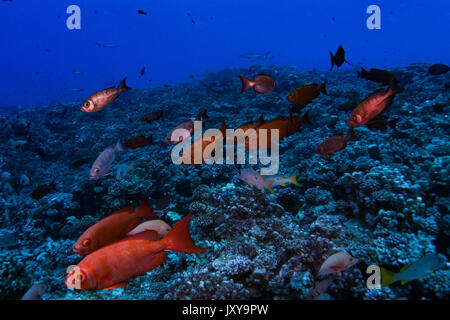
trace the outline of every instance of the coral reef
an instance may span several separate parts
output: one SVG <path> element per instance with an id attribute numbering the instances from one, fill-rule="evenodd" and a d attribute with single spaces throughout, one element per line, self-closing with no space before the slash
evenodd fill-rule
<path id="1" fill-rule="evenodd" d="M 449 213 L 449 182 L 450 160 L 448 113 L 450 107 L 448 90 L 444 92 L 444 84 L 449 82 L 450 74 L 434 77 L 427 74 L 429 64 L 419 63 L 406 67 L 390 68 L 404 89 L 386 113 L 390 118 L 399 119 L 396 129 L 370 130 L 365 127 L 355 128 L 357 140 L 330 158 L 314 153 L 316 145 L 334 134 L 346 132 L 349 112 L 337 108 L 349 102 L 358 102 L 378 88 L 377 84 L 357 78 L 354 72 L 341 69 L 333 72 L 301 71 L 291 66 L 253 66 L 248 69 L 231 69 L 205 74 L 197 80 L 166 87 L 130 90 L 100 112 L 88 114 L 79 112 L 80 100 L 72 104 L 35 107 L 19 111 L 2 110 L 0 134 L 5 142 L 0 147 L 0 210 L 0 299 L 19 299 L 33 283 L 44 282 L 49 287 L 42 299 L 304 299 L 314 283 L 319 266 L 333 253 L 344 250 L 359 260 L 358 264 L 338 276 L 327 292 L 333 299 L 449 299 L 450 273 L 448 265 L 421 280 L 415 280 L 403 285 L 396 283 L 384 289 L 367 290 L 367 265 L 379 265 L 395 271 L 427 254 L 438 253 L 449 259 L 450 218 Z M 73 245 L 82 232 L 100 218 L 120 208 L 131 205 L 136 207 L 146 195 L 153 206 L 160 198 L 169 197 L 171 205 L 158 212 L 158 216 L 172 225 L 187 213 L 192 212 L 191 233 L 197 245 L 209 248 L 205 253 L 193 255 L 170 252 L 168 262 L 131 282 L 122 289 L 87 292 L 69 291 L 64 284 L 67 266 L 80 262 L 80 257 L 72 253 Z M 234 178 L 241 165 L 182 166 L 171 163 L 170 147 L 163 142 L 170 129 L 207 107 L 209 118 L 203 122 L 205 128 L 218 128 L 224 120 L 230 129 L 256 119 L 262 114 L 268 119 L 287 114 L 291 106 L 285 99 L 291 90 L 306 83 L 322 83 L 326 78 L 328 95 L 322 95 L 307 106 L 312 124 L 280 142 L 280 173 L 288 176 L 296 170 L 299 184 L 275 187 L 273 196 Z M 89 168 L 100 152 L 117 141 L 152 134 L 155 145 L 118 154 L 109 176 L 96 181 L 89 180 Z M 238 74 L 249 76 L 261 73 L 270 75 L 278 82 L 275 91 L 268 95 L 258 95 L 251 91 L 240 94 Z M 56 187 L 38 201 L 30 196 L 36 187 L 53 182 Z M 163 118 L 149 123 L 139 121 L 143 114 L 163 110 Z M 131 170 L 116 176 L 121 166 L 132 163 Z"/>

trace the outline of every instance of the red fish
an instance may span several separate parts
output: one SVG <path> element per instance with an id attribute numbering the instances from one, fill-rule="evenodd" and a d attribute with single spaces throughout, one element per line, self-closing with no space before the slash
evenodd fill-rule
<path id="1" fill-rule="evenodd" d="M 271 148 L 271 130 L 275 129 L 279 130 L 279 140 L 281 140 L 292 135 L 296 132 L 299 132 L 302 124 L 311 124 L 308 117 L 308 112 L 304 112 L 306 113 L 301 117 L 291 115 L 288 117 L 279 117 L 265 122 L 256 128 L 258 145 L 258 149 L 265 148 Z M 267 143 L 260 142 L 259 139 L 261 129 L 267 129 Z M 249 139 L 248 138 L 246 141 L 246 149 L 251 147 Z"/>
<path id="2" fill-rule="evenodd" d="M 361 102 L 358 105 L 353 111 L 347 123 L 351 127 L 355 127 L 365 125 L 373 119 L 392 104 L 394 98 L 396 94 L 403 90 L 397 86 L 392 80 L 388 89 L 380 89 L 374 92 Z"/>
<path id="3" fill-rule="evenodd" d="M 254 80 L 251 80 L 247 78 L 242 76 L 238 76 L 241 80 L 242 84 L 242 88 L 241 93 L 242 93 L 253 87 L 253 88 L 256 93 L 265 94 L 272 93 L 276 85 L 275 81 L 269 76 L 263 74 L 259 74 L 254 76 Z"/>
<path id="4" fill-rule="evenodd" d="M 297 112 L 304 107 L 310 103 L 320 95 L 320 93 L 327 95 L 326 86 L 326 81 L 320 86 L 315 83 L 308 85 L 303 86 L 298 88 L 291 92 L 287 98 L 288 101 L 294 103 L 295 107 L 293 107 L 292 112 Z"/>
<path id="5" fill-rule="evenodd" d="M 348 141 L 355 141 L 357 140 L 354 134 L 353 128 L 350 128 L 349 132 L 348 132 L 347 136 L 341 135 L 335 135 L 331 137 L 319 144 L 316 150 L 316 153 L 323 155 L 331 156 L 335 153 L 345 148 L 347 144 Z"/>
<path id="6" fill-rule="evenodd" d="M 154 145 L 152 135 L 151 135 L 147 137 L 149 138 L 145 138 L 145 136 L 140 136 L 134 137 L 130 139 L 123 143 L 123 146 L 126 148 L 131 149 L 135 149 L 142 148 L 148 145 Z"/>
<path id="7" fill-rule="evenodd" d="M 67 275 L 65 283 L 68 288 L 83 290 L 94 290 L 120 288 L 126 285 L 130 278 L 141 276 L 163 264 L 167 259 L 167 253 L 163 250 L 168 250 L 191 254 L 200 253 L 204 252 L 206 248 L 197 247 L 193 242 L 189 232 L 189 224 L 192 214 L 189 214 L 180 220 L 167 234 L 162 240 L 154 241 L 158 234 L 154 231 L 145 231 L 111 244 L 96 251 L 87 256 L 74 268 Z"/>
<path id="8" fill-rule="evenodd" d="M 139 218 L 145 218 L 152 217 L 156 215 L 150 208 L 148 205 L 147 199 L 144 199 L 137 210 L 131 207 L 124 208 L 111 214 L 100 220 L 85 231 L 78 239 L 74 247 L 73 252 L 82 255 L 87 255 L 105 246 L 122 239 L 126 236 L 126 234 L 140 224 Z"/>
<path id="9" fill-rule="evenodd" d="M 126 77 L 120 83 L 118 87 L 116 88 L 113 87 L 102 90 L 90 96 L 83 104 L 80 110 L 84 112 L 96 112 L 102 109 L 107 105 L 113 102 L 117 98 L 119 93 L 127 91 L 131 89 L 126 84 Z"/>

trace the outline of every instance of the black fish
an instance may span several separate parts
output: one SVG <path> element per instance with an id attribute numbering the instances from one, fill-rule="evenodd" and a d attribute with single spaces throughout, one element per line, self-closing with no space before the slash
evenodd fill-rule
<path id="1" fill-rule="evenodd" d="M 361 72 L 358 72 L 358 77 L 361 78 L 368 80 L 386 85 L 390 85 L 392 79 L 396 85 L 399 81 L 393 74 L 388 71 L 374 68 L 370 69 L 370 71 L 369 72 L 363 68 L 361 68 Z"/>
<path id="2" fill-rule="evenodd" d="M 31 197 L 36 200 L 39 200 L 48 194 L 51 190 L 56 189 L 55 187 L 55 183 L 53 182 L 49 185 L 42 185 L 38 187 L 32 192 Z"/>
<path id="3" fill-rule="evenodd" d="M 191 20 L 192 24 L 196 24 L 196 23 L 193 19 Z"/>
<path id="4" fill-rule="evenodd" d="M 398 118 L 396 119 L 388 120 L 388 116 L 379 115 L 366 124 L 366 127 L 371 130 L 386 130 L 388 126 L 389 127 L 390 127 L 394 130 L 396 130 L 396 125 L 399 120 Z"/>
<path id="5" fill-rule="evenodd" d="M 338 68 L 339 67 L 345 62 L 348 64 L 350 64 L 349 62 L 345 60 L 345 51 L 341 45 L 340 45 L 337 50 L 334 56 L 330 50 L 331 64 L 331 69 L 329 70 L 332 70 L 335 64 Z"/>
<path id="6" fill-rule="evenodd" d="M 147 12 L 146 12 L 142 10 L 137 10 L 138 13 L 143 15 L 147 15 Z"/>
<path id="7" fill-rule="evenodd" d="M 141 70 L 139 78 L 142 78 L 140 77 L 144 76 L 145 72 L 145 65 Z"/>
<path id="8" fill-rule="evenodd" d="M 434 75 L 441 75 L 447 73 L 450 69 L 450 67 L 444 64 L 435 64 L 431 66 L 430 66 L 429 70 L 429 74 Z"/>

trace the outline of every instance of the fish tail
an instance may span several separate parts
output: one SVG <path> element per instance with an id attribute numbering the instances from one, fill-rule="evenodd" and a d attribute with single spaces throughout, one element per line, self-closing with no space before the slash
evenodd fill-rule
<path id="1" fill-rule="evenodd" d="M 388 124 L 395 132 L 396 130 L 396 126 L 399 120 L 400 119 L 394 119 L 390 121 L 389 120 Z"/>
<path id="2" fill-rule="evenodd" d="M 161 241 L 164 249 L 169 250 L 185 253 L 192 254 L 205 252 L 206 248 L 197 247 L 194 243 L 189 232 L 189 225 L 192 214 L 192 212 L 178 221 L 174 226 Z"/>
<path id="3" fill-rule="evenodd" d="M 321 92 L 326 95 L 328 95 L 326 89 L 326 80 L 320 87 L 319 89 L 320 91 Z"/>
<path id="4" fill-rule="evenodd" d="M 241 93 L 242 93 L 246 91 L 251 88 L 254 84 L 254 82 L 247 78 L 242 76 L 238 76 L 240 79 L 242 84 L 242 88 Z"/>
<path id="5" fill-rule="evenodd" d="M 358 140 L 354 132 L 354 128 L 350 128 L 347 135 L 346 140 L 347 141 L 358 141 Z"/>
<path id="6" fill-rule="evenodd" d="M 147 218 L 152 217 L 156 215 L 156 213 L 152 211 L 153 210 L 149 207 L 147 197 L 145 197 L 142 201 L 140 205 L 136 210 L 135 212 L 137 216 L 138 217 L 143 218 Z"/>
<path id="7" fill-rule="evenodd" d="M 301 119 L 301 123 L 304 123 L 309 125 L 313 124 L 310 121 L 308 116 L 309 112 L 310 111 L 306 111 L 304 115 L 303 115 Z"/>
<path id="8" fill-rule="evenodd" d="M 148 144 L 150 145 L 154 145 L 153 140 L 153 135 L 149 135 L 147 139 Z"/>
<path id="9" fill-rule="evenodd" d="M 275 195 L 275 194 L 272 187 L 274 182 L 275 181 L 271 181 L 267 187 L 270 192 L 274 195 Z"/>
<path id="10" fill-rule="evenodd" d="M 395 78 L 394 77 L 390 77 L 389 87 L 388 91 L 390 91 L 392 96 L 393 95 L 403 92 L 403 88 L 399 87 L 397 83 Z"/>
<path id="11" fill-rule="evenodd" d="M 129 90 L 132 88 L 129 88 L 126 84 L 126 78 L 127 80 L 126 76 L 120 83 L 118 87 L 117 86 L 117 91 L 120 92 L 124 92 Z"/>
<path id="12" fill-rule="evenodd" d="M 120 141 L 121 140 L 118 140 L 114 148 L 114 150 L 115 152 L 120 151 L 124 151 L 125 149 L 124 147 Z"/>
<path id="13" fill-rule="evenodd" d="M 335 58 L 332 52 L 330 50 L 329 54 L 330 52 L 331 64 L 331 69 L 329 70 L 333 70 L 333 68 L 335 64 Z"/>
<path id="14" fill-rule="evenodd" d="M 383 288 L 388 286 L 394 282 L 396 274 L 382 267 L 380 267 L 381 275 L 381 287 Z"/>
<path id="15" fill-rule="evenodd" d="M 297 180 L 296 171 L 293 173 L 292 174 L 289 179 L 290 179 L 290 182 L 295 185 L 299 184 L 298 183 Z"/>

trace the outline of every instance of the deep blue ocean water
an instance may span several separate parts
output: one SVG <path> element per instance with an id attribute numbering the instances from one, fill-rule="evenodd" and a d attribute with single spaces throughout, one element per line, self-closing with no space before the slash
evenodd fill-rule
<path id="1" fill-rule="evenodd" d="M 249 66 L 253 63 L 239 56 L 248 52 L 264 53 L 270 51 L 275 65 L 289 64 L 304 70 L 315 68 L 326 71 L 329 67 L 329 51 L 334 51 L 340 44 L 346 49 L 348 60 L 354 64 L 384 68 L 390 66 L 404 66 L 417 61 L 449 63 L 450 43 L 448 39 L 450 13 L 448 0 L 425 1 L 376 1 L 356 0 L 290 1 L 220 0 L 204 1 L 200 0 L 178 1 L 157 0 L 153 1 L 136 0 L 131 2 L 124 1 L 88 0 L 71 1 L 43 0 L 38 2 L 14 0 L 10 2 L 0 1 L 0 34 L 2 87 L 0 87 L 1 105 L 43 105 L 58 101 L 70 101 L 84 96 L 105 83 L 119 80 L 128 75 L 130 87 L 158 86 L 164 83 L 188 81 L 188 75 L 221 70 L 225 68 Z M 369 30 L 366 26 L 367 14 L 365 9 L 374 4 L 381 8 L 381 30 Z M 81 8 L 81 30 L 68 30 L 66 8 L 74 3 Z M 118 44 L 118 48 L 98 48 L 96 42 Z M 142 66 L 146 67 L 145 77 L 137 79 Z M 148 15 L 138 15 L 137 9 L 144 10 Z"/>

